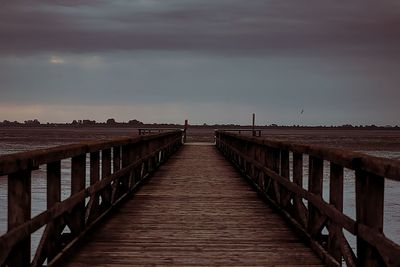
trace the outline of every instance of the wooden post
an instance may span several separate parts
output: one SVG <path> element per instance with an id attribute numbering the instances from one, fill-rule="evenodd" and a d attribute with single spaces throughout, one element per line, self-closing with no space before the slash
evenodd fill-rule
<path id="1" fill-rule="evenodd" d="M 272 160 L 273 162 L 271 147 L 266 147 L 265 152 L 265 165 L 267 168 L 272 170 L 272 164 L 273 166 Z M 268 195 L 269 194 L 272 198 L 271 192 L 274 192 L 271 189 L 272 178 L 268 176 L 265 173 L 264 178 L 264 185 L 265 185 L 264 189 Z"/>
<path id="2" fill-rule="evenodd" d="M 111 149 L 105 149 L 104 151 L 103 149 L 101 153 L 102 159 L 101 167 L 102 171 L 102 179 L 103 179 L 111 175 Z M 104 189 L 104 191 L 102 195 L 102 204 L 103 208 L 104 208 L 108 207 L 111 203 L 111 184 Z"/>
<path id="3" fill-rule="evenodd" d="M 95 151 L 97 152 L 92 152 L 90 155 L 90 184 L 92 185 L 99 181 L 100 177 L 100 155 L 99 151 Z M 92 197 L 94 197 L 94 198 L 92 210 L 92 214 L 96 214 L 98 213 L 99 203 L 99 196 L 97 195 Z"/>
<path id="4" fill-rule="evenodd" d="M 371 227 L 374 232 L 383 233 L 383 218 L 384 196 L 384 178 L 376 175 L 358 170 L 360 171 L 356 171 L 356 222 Z M 377 250 L 367 242 L 358 236 L 357 237 L 357 252 L 358 266 L 363 266 L 367 267 L 376 266 L 383 266 L 385 265 Z"/>
<path id="5" fill-rule="evenodd" d="M 259 161 L 261 164 L 265 164 L 265 148 L 264 146 L 260 146 L 259 149 Z M 264 172 L 260 170 L 258 180 L 257 182 L 260 187 L 260 188 L 264 188 L 264 176 L 265 176 Z"/>
<path id="6" fill-rule="evenodd" d="M 309 172 L 308 191 L 318 196 L 322 197 L 323 175 L 323 160 L 319 158 L 309 155 Z M 320 215 L 317 208 L 314 208 L 312 204 L 309 201 L 309 214 L 308 225 L 309 233 L 320 232 L 314 229 L 317 225 Z"/>
<path id="7" fill-rule="evenodd" d="M 289 174 L 290 176 L 290 172 L 289 167 L 290 169 L 289 162 L 289 151 L 287 150 L 283 150 L 282 148 L 281 153 L 281 158 L 280 162 L 281 166 L 281 176 L 288 180 L 290 179 Z M 285 209 L 289 205 L 290 199 L 290 192 L 283 187 L 282 187 L 280 191 L 281 197 L 281 203 Z"/>
<path id="8" fill-rule="evenodd" d="M 330 164 L 330 202 L 339 212 L 343 213 L 343 167 L 332 162 Z M 335 258 L 337 262 L 341 265 L 342 261 L 342 256 L 340 248 L 340 237 L 342 233 L 342 228 L 334 224 L 329 227 L 329 231 L 328 250 L 330 254 Z"/>
<path id="9" fill-rule="evenodd" d="M 104 149 L 106 150 L 102 150 L 102 179 L 103 179 L 111 175 L 111 149 Z"/>
<path id="10" fill-rule="evenodd" d="M 248 142 L 247 145 L 247 155 L 251 160 L 249 163 L 248 161 L 248 174 L 254 181 L 255 171 L 255 167 L 252 161 L 252 160 L 256 160 L 255 159 L 255 152 L 256 146 L 254 143 L 250 142 Z"/>
<path id="11" fill-rule="evenodd" d="M 113 147 L 113 173 L 114 173 L 121 169 L 121 149 L 118 145 L 117 147 Z"/>
<path id="12" fill-rule="evenodd" d="M 150 169 L 149 164 L 149 160 L 147 159 L 148 160 L 144 160 L 143 165 L 141 177 L 143 177 L 147 175 L 149 173 Z M 145 141 L 141 143 L 142 150 L 144 155 L 147 155 L 150 151 L 149 145 L 149 141 Z"/>
<path id="13" fill-rule="evenodd" d="M 252 136 L 256 136 L 255 125 L 255 113 L 253 113 L 252 116 Z"/>
<path id="14" fill-rule="evenodd" d="M 280 165 L 280 150 L 276 148 L 271 147 L 267 147 L 265 161 L 266 159 L 266 166 L 277 174 L 281 174 L 279 173 Z M 279 204 L 280 204 L 280 197 L 279 186 L 277 182 L 272 178 L 267 176 L 264 176 L 267 178 L 265 182 L 267 186 L 270 186 L 267 188 L 267 194 Z"/>
<path id="15" fill-rule="evenodd" d="M 187 131 L 188 125 L 188 121 L 186 118 L 184 126 L 184 130 L 183 143 L 186 143 L 187 137 Z"/>
<path id="16" fill-rule="evenodd" d="M 276 174 L 280 175 L 280 157 L 281 153 L 280 149 L 274 148 L 272 150 L 272 169 Z M 274 178 L 272 182 L 274 194 L 275 195 L 275 199 L 277 202 L 277 203 L 281 204 L 281 199 L 280 186 L 276 180 Z"/>
<path id="17" fill-rule="evenodd" d="M 51 208 L 57 203 L 61 201 L 61 161 L 57 161 L 52 163 L 47 164 L 47 209 Z M 57 255 L 58 249 L 57 238 L 59 234 L 60 228 L 55 222 L 52 228 L 53 228 L 49 235 L 50 235 L 47 242 L 47 258 L 49 262 Z"/>
<path id="18" fill-rule="evenodd" d="M 31 170 L 24 170 L 8 175 L 8 231 L 9 231 L 31 219 Z M 15 266 L 30 266 L 30 258 L 31 241 L 29 236 L 17 244 L 13 249 L 9 257 L 8 266 L 12 267 Z"/>
<path id="19" fill-rule="evenodd" d="M 86 154 L 82 154 L 72 158 L 71 171 L 71 196 L 85 189 L 85 184 L 86 162 Z M 74 209 L 71 219 L 71 225 L 72 229 L 71 230 L 76 236 L 83 230 L 85 222 L 85 201 L 80 202 Z"/>
<path id="20" fill-rule="evenodd" d="M 303 188 L 303 154 L 299 153 L 293 153 L 293 182 L 299 186 L 299 187 Z M 307 226 L 307 211 L 305 206 L 302 200 L 297 194 L 294 198 L 295 216 L 295 217 L 299 223 L 305 227 Z"/>
<path id="21" fill-rule="evenodd" d="M 254 159 L 257 163 L 260 163 L 261 153 L 261 147 L 258 143 L 256 146 L 255 144 Z M 257 183 L 258 183 L 260 174 L 260 169 L 254 166 L 253 171 L 254 169 L 253 180 Z M 233 160 L 235 160 L 235 153 L 233 156 Z"/>

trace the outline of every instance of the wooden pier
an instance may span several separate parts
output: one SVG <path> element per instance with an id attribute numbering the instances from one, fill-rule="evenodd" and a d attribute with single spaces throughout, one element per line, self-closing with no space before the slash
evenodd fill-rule
<path id="1" fill-rule="evenodd" d="M 130 201 L 124 204 L 118 211 L 118 215 L 109 219 L 82 241 L 82 244 L 63 266 L 86 266 L 90 264 L 97 266 L 118 266 L 122 265 L 141 266 L 155 265 L 202 266 L 322 266 L 322 261 L 295 234 L 279 215 L 257 198 L 257 195 L 240 176 L 236 171 L 218 152 L 214 146 L 186 145 L 171 158 Z"/>
<path id="2" fill-rule="evenodd" d="M 60 147 L 0 157 L 0 175 L 8 175 L 8 232 L 0 237 L 0 266 L 147 266 L 151 265 L 206 266 L 340 266 L 345 262 L 347 266 L 400 266 L 400 247 L 383 235 L 384 179 L 400 180 L 400 166 L 398 161 L 381 159 L 346 151 L 271 141 L 259 138 L 242 136 L 222 131 L 216 133 L 216 144 L 182 144 L 182 131 L 171 131 L 152 135 Z M 31 172 L 44 165 L 47 171 L 47 210 L 31 219 Z M 356 173 L 356 201 L 357 217 L 355 221 L 343 213 L 343 168 L 353 169 Z M 71 158 L 71 196 L 61 202 L 61 160 Z M 330 199 L 329 204 L 322 199 L 323 161 L 330 162 Z M 39 245 L 31 259 L 31 234 L 45 226 Z M 309 157 L 308 189 L 303 189 L 303 154 Z M 343 234 L 344 229 L 357 237 L 357 251 L 353 250 Z"/>

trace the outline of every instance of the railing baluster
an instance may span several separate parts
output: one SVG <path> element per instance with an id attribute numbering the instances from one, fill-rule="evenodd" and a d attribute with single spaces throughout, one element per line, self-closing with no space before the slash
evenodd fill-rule
<path id="1" fill-rule="evenodd" d="M 141 158 L 143 157 L 141 156 L 145 155 L 143 152 L 143 146 L 141 145 L 135 145 L 130 147 L 130 160 L 131 162 L 135 162 Z M 133 185 L 144 177 L 143 176 L 142 164 L 141 164 L 137 166 L 133 171 L 134 176 L 132 178 L 132 182 L 131 180 L 132 185 Z"/>
<path id="2" fill-rule="evenodd" d="M 343 167 L 334 163 L 330 163 L 330 202 L 338 211 L 343 212 L 343 171 L 344 173 Z M 340 246 L 340 240 L 342 233 L 342 227 L 339 226 L 333 223 L 330 224 L 329 231 L 328 250 L 331 255 L 335 258 L 341 266 L 342 260 L 342 256 Z"/>
<path id="3" fill-rule="evenodd" d="M 117 147 L 113 147 L 113 173 L 121 169 L 121 149 L 118 145 Z"/>
<path id="4" fill-rule="evenodd" d="M 303 188 L 303 154 L 299 153 L 293 153 L 293 182 L 299 186 L 299 187 Z M 302 198 L 297 195 L 294 198 L 294 206 L 295 212 L 294 212 L 296 220 L 304 227 L 308 226 L 307 225 L 307 210 L 302 200 Z"/>
<path id="5" fill-rule="evenodd" d="M 356 213 L 357 223 L 369 226 L 374 231 L 381 233 L 383 232 L 383 218 L 384 196 L 384 178 L 367 172 L 358 170 L 356 173 Z M 383 260 L 380 256 L 376 249 L 360 237 L 357 237 L 357 251 L 358 265 L 367 267 L 374 266 L 383 266 L 384 264 Z"/>
<path id="6" fill-rule="evenodd" d="M 254 172 L 254 165 L 252 162 L 255 158 L 254 144 L 250 143 L 252 142 L 247 142 L 246 145 L 246 153 L 250 160 L 252 161 L 248 161 L 246 165 L 246 174 L 251 177 L 253 178 Z"/>
<path id="7" fill-rule="evenodd" d="M 110 149 L 106 149 L 102 150 L 101 155 L 102 160 L 101 161 L 102 179 L 103 179 L 111 175 L 111 147 Z M 108 185 L 103 191 L 101 195 L 102 199 L 102 204 L 103 208 L 108 208 L 111 204 L 111 193 L 112 189 L 111 185 Z"/>
<path id="8" fill-rule="evenodd" d="M 100 153 L 101 152 L 98 151 L 90 153 L 90 184 L 92 185 L 96 183 L 100 180 Z M 93 204 L 91 214 L 95 215 L 96 216 L 99 211 L 99 206 L 100 202 L 98 193 L 93 198 Z M 88 218 L 89 221 L 91 221 L 95 218 Z"/>
<path id="9" fill-rule="evenodd" d="M 272 150 L 272 169 L 276 174 L 280 174 L 280 149 L 274 148 Z M 272 182 L 275 199 L 279 205 L 281 202 L 281 196 L 280 187 L 278 183 L 274 178 L 272 181 Z"/>
<path id="10" fill-rule="evenodd" d="M 287 179 L 288 180 L 290 179 L 290 175 L 289 156 L 289 151 L 287 150 L 281 150 L 281 156 L 280 165 L 281 175 L 282 177 Z M 287 208 L 290 203 L 291 195 L 289 191 L 282 187 L 280 191 L 281 197 L 281 202 L 284 208 Z"/>
<path id="11" fill-rule="evenodd" d="M 309 172 L 308 191 L 322 198 L 323 174 L 323 160 L 319 158 L 313 156 L 309 156 Z M 319 235 L 321 229 L 315 229 L 320 218 L 320 213 L 317 208 L 316 208 L 309 202 L 308 204 L 309 208 L 308 225 L 308 229 L 312 236 Z"/>
<path id="12" fill-rule="evenodd" d="M 51 208 L 57 203 L 61 202 L 61 161 L 57 161 L 52 163 L 47 164 L 47 209 Z M 52 260 L 58 252 L 58 237 L 61 233 L 60 234 L 61 229 L 59 229 L 58 220 L 54 221 L 56 222 L 51 222 L 52 226 L 46 244 L 47 248 L 47 255 L 48 261 Z"/>
<path id="13" fill-rule="evenodd" d="M 133 163 L 132 157 L 131 155 L 132 145 L 126 145 L 122 147 L 122 166 L 123 168 L 126 167 L 132 163 Z M 131 178 L 129 177 L 133 174 L 130 173 L 120 179 L 125 186 L 125 189 L 132 186 L 132 183 L 130 182 Z"/>
<path id="14" fill-rule="evenodd" d="M 71 196 L 85 189 L 86 158 L 86 154 L 82 154 L 72 158 L 71 169 Z M 84 228 L 85 222 L 85 201 L 80 202 L 74 209 L 71 216 L 70 221 L 71 230 L 73 234 L 77 236 Z"/>
<path id="15" fill-rule="evenodd" d="M 8 229 L 9 231 L 31 219 L 31 170 L 24 170 L 8 175 Z M 28 237 L 18 243 L 13 249 L 8 260 L 8 266 L 12 267 L 15 266 L 30 266 L 30 257 L 31 239 Z"/>

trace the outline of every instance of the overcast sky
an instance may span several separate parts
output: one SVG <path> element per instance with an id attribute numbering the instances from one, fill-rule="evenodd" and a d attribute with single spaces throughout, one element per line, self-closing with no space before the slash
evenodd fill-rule
<path id="1" fill-rule="evenodd" d="M 187 118 L 191 123 L 251 123 L 251 113 L 256 112 L 258 124 L 340 125 L 348 123 L 355 124 L 400 125 L 400 2 L 396 0 L 180 0 L 159 0 L 9 1 L 1 0 L 0 5 L 0 120 L 24 120 L 36 118 L 43 122 L 69 122 L 75 119 L 94 119 L 102 122 L 111 117 L 121 122 L 136 119 L 146 122 L 160 122 L 181 123 Z"/>

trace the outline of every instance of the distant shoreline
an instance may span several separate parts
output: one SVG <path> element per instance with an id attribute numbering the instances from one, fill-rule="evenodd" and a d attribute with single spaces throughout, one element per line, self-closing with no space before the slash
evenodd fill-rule
<path id="1" fill-rule="evenodd" d="M 77 128 L 81 129 L 90 128 L 129 128 L 133 129 L 148 128 L 163 128 L 180 129 L 184 128 L 184 125 L 178 124 L 143 124 L 137 125 L 126 123 L 121 123 L 109 124 L 105 123 L 87 124 L 77 124 L 77 125 L 66 123 L 51 123 L 34 125 L 21 123 L 17 124 L 12 123 L 8 124 L 0 123 L 0 128 L 66 128 L 70 129 Z M 368 125 L 354 126 L 350 125 L 334 126 L 300 126 L 294 125 L 290 126 L 280 125 L 263 125 L 265 126 L 256 125 L 255 128 L 261 130 L 275 129 L 288 130 L 361 130 L 400 130 L 400 126 L 384 126 Z M 251 125 L 218 124 L 212 125 L 203 125 L 189 125 L 190 128 L 219 129 L 252 129 Z"/>
<path id="2" fill-rule="evenodd" d="M 395 128 L 386 128 L 382 127 L 370 128 L 364 127 L 362 128 L 328 127 L 262 127 L 257 126 L 256 129 L 262 130 L 261 138 L 304 144 L 317 145 L 361 151 L 400 151 L 400 131 Z M 69 144 L 97 140 L 106 140 L 112 138 L 137 136 L 139 133 L 138 128 L 161 128 L 182 129 L 183 125 L 176 125 L 172 126 L 160 125 L 124 126 L 89 126 L 91 127 L 77 126 L 73 127 L 68 125 L 46 126 L 40 126 L 0 127 L 0 148 L 7 150 L 19 147 L 31 146 L 34 148 L 49 147 L 64 144 Z M 233 130 L 236 129 L 252 129 L 248 126 L 232 126 L 230 127 L 217 125 L 201 126 L 197 125 L 188 127 L 187 142 L 214 142 L 214 130 L 219 129 Z M 246 135 L 251 135 L 251 131 L 242 131 L 241 134 Z"/>

